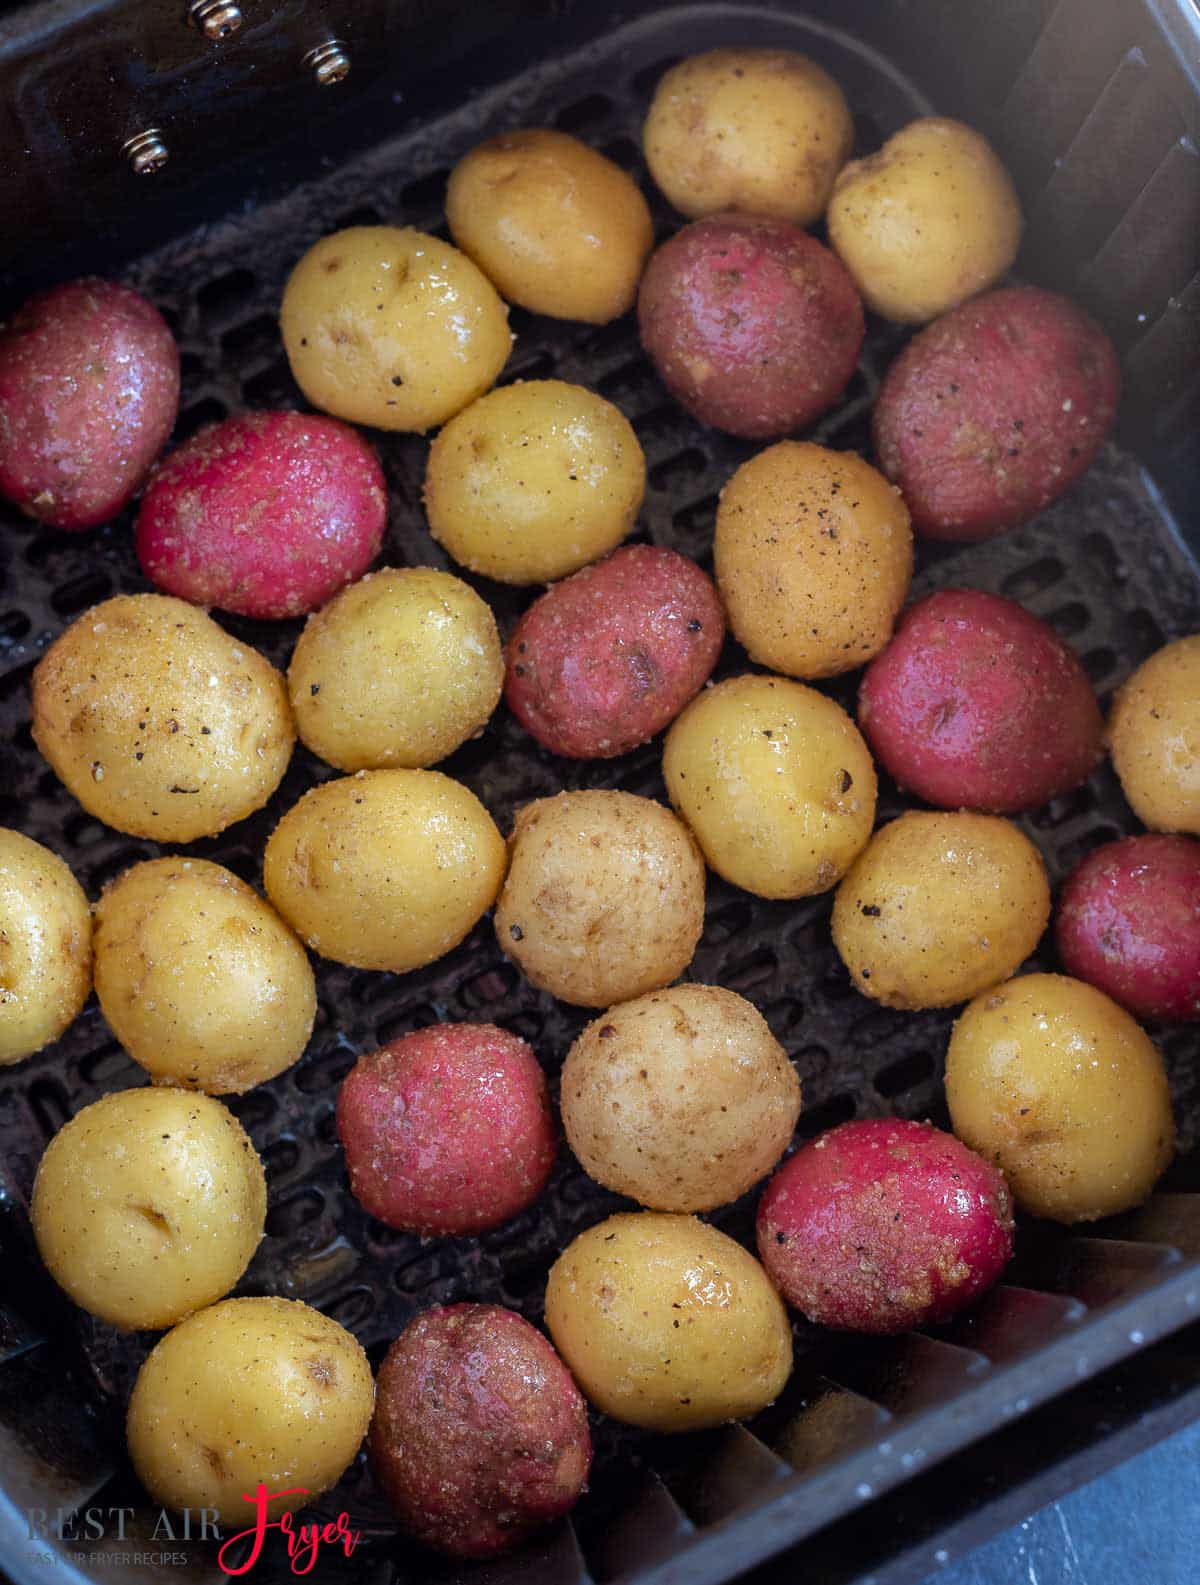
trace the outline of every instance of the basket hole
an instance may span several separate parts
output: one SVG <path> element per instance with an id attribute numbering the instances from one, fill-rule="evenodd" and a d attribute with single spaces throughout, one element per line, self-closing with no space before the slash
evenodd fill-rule
<path id="1" fill-rule="evenodd" d="M 405 1007 L 376 1022 L 375 1035 L 380 1045 L 386 1045 L 417 1030 L 437 1024 L 440 1020 L 437 1010 L 431 1004 L 424 1004 L 415 1008 Z"/>
<path id="2" fill-rule="evenodd" d="M 412 209 L 420 211 L 433 208 L 440 210 L 444 207 L 445 190 L 450 174 L 449 168 L 442 167 L 414 180 L 400 190 L 400 203 L 404 210 Z"/>
<path id="3" fill-rule="evenodd" d="M 556 359 L 552 353 L 543 349 L 524 356 L 519 354 L 516 360 L 505 368 L 500 384 L 509 384 L 519 381 L 542 380 L 552 377 L 556 367 Z"/>
<path id="4" fill-rule="evenodd" d="M 180 355 L 180 361 L 181 383 L 186 387 L 203 379 L 207 373 L 207 365 L 206 360 L 191 352 L 183 351 Z"/>
<path id="5" fill-rule="evenodd" d="M 373 1315 L 377 1303 L 375 1295 L 371 1289 L 365 1286 L 359 1286 L 343 1293 L 332 1303 L 324 1307 L 325 1313 L 344 1327 L 353 1331 L 364 1325 Z"/>
<path id="6" fill-rule="evenodd" d="M 597 382 L 596 390 L 607 399 L 615 402 L 620 397 L 627 398 L 635 392 L 643 388 L 647 382 L 648 372 L 643 362 L 639 359 L 621 365 L 604 376 Z"/>
<path id="7" fill-rule="evenodd" d="M 261 1155 L 268 1179 L 273 1180 L 283 1177 L 295 1169 L 301 1154 L 298 1143 L 292 1138 L 284 1137 L 277 1140 L 262 1150 Z"/>
<path id="8" fill-rule="evenodd" d="M 1149 655 L 1163 647 L 1166 641 L 1162 629 L 1152 614 L 1144 609 L 1139 609 L 1129 616 L 1129 627 L 1131 639 L 1131 649 L 1135 655 Z"/>
<path id="9" fill-rule="evenodd" d="M 1100 825 L 1072 841 L 1063 845 L 1059 852 L 1059 861 L 1062 871 L 1067 874 L 1073 872 L 1086 856 L 1102 845 L 1118 840 L 1124 834 L 1114 826 Z"/>
<path id="10" fill-rule="evenodd" d="M 111 580 L 105 573 L 93 570 L 61 585 L 52 593 L 50 602 L 53 610 L 61 616 L 73 615 L 107 598 L 112 592 Z"/>
<path id="11" fill-rule="evenodd" d="M 1001 593 L 1008 598 L 1023 603 L 1043 592 L 1062 579 L 1066 570 L 1061 561 L 1054 557 L 1047 556 L 1009 575 L 1001 584 Z"/>
<path id="12" fill-rule="evenodd" d="M 641 165 L 641 150 L 631 137 L 620 137 L 607 142 L 600 151 L 608 158 L 628 172 L 635 172 Z"/>
<path id="13" fill-rule="evenodd" d="M 711 494 L 676 511 L 673 516 L 674 526 L 683 533 L 690 534 L 710 527 L 714 522 L 719 500 L 717 494 Z"/>
<path id="14" fill-rule="evenodd" d="M 1097 569 L 1103 572 L 1110 581 L 1117 581 L 1123 572 L 1120 556 L 1107 536 L 1096 533 L 1088 536 L 1083 542 L 1081 548 L 1084 561 L 1092 563 Z"/>
<path id="15" fill-rule="evenodd" d="M 295 406 L 298 401 L 298 393 L 292 381 L 289 365 L 284 357 L 280 356 L 266 368 L 245 381 L 243 385 L 243 391 L 248 407 L 274 407 Z"/>
<path id="16" fill-rule="evenodd" d="M 280 1200 L 269 1209 L 266 1221 L 266 1232 L 272 1237 L 286 1237 L 291 1236 L 320 1218 L 324 1210 L 324 1195 L 314 1187 L 306 1187 Z"/>
<path id="17" fill-rule="evenodd" d="M 1085 630 L 1090 620 L 1090 615 L 1086 607 L 1080 602 L 1072 602 L 1055 610 L 1046 619 L 1049 624 L 1061 637 L 1069 639 L 1076 636 Z"/>
<path id="18" fill-rule="evenodd" d="M 934 1057 L 929 1052 L 916 1052 L 883 1068 L 875 1078 L 875 1088 L 882 1097 L 889 1099 L 899 1095 L 932 1077 L 935 1067 Z"/>
<path id="19" fill-rule="evenodd" d="M 775 970 L 775 956 L 770 948 L 763 947 L 748 956 L 729 965 L 723 976 L 723 983 L 730 989 L 743 993 L 748 989 L 761 984 L 770 979 Z"/>
<path id="20" fill-rule="evenodd" d="M 721 908 L 710 916 L 706 922 L 705 931 L 705 940 L 707 945 L 720 945 L 747 929 L 752 921 L 753 913 L 751 905 L 747 902 L 736 900 Z"/>
<path id="21" fill-rule="evenodd" d="M 338 1049 L 318 1055 L 312 1059 L 303 1063 L 295 1072 L 295 1085 L 301 1092 L 308 1094 L 316 1093 L 340 1083 L 354 1065 L 355 1058 L 352 1053 Z"/>
<path id="22" fill-rule="evenodd" d="M 644 97 L 652 93 L 662 76 L 682 60 L 683 56 L 675 54 L 660 59 L 642 68 L 634 74 L 631 80 L 631 86 L 638 97 Z"/>
<path id="23" fill-rule="evenodd" d="M 237 268 L 213 279 L 198 289 L 196 296 L 196 303 L 201 312 L 207 316 L 224 317 L 237 305 L 247 300 L 256 287 L 256 278 L 249 269 Z"/>
<path id="24" fill-rule="evenodd" d="M 653 490 L 672 490 L 678 485 L 703 473 L 707 465 L 707 458 L 698 447 L 688 447 L 683 451 L 655 465 L 649 472 L 649 483 Z"/>
<path id="25" fill-rule="evenodd" d="M 588 95 L 563 108 L 556 117 L 555 124 L 561 130 L 571 133 L 576 133 L 605 119 L 614 109 L 614 101 L 606 95 L 597 93 Z"/>
<path id="26" fill-rule="evenodd" d="M 1081 662 L 1094 687 L 1101 688 L 1113 674 L 1118 664 L 1118 657 L 1112 649 L 1106 646 L 1102 646 L 1090 650 L 1081 657 Z"/>
<path id="27" fill-rule="evenodd" d="M 30 632 L 32 624 L 31 620 L 26 613 L 20 610 L 13 610 L 0 615 L 0 642 L 14 642 L 23 638 Z"/>
<path id="28" fill-rule="evenodd" d="M 153 855 L 146 847 L 121 848 L 97 866 L 91 873 L 92 886 L 98 891 L 102 890 L 112 881 L 136 864 L 148 861 Z"/>
<path id="29" fill-rule="evenodd" d="M 231 328 L 221 336 L 221 346 L 224 352 L 232 357 L 246 360 L 277 349 L 279 340 L 278 324 L 274 316 L 267 314 L 260 314 Z"/>
<path id="30" fill-rule="evenodd" d="M 181 441 L 189 438 L 208 425 L 221 421 L 226 416 L 227 408 L 218 398 L 208 396 L 188 407 L 180 415 L 176 429 L 176 440 Z"/>
<path id="31" fill-rule="evenodd" d="M 79 1059 L 78 1070 L 82 1081 L 88 1085 L 107 1085 L 122 1073 L 127 1073 L 133 1070 L 132 1060 L 116 1041 L 112 1041 Z"/>
<path id="32" fill-rule="evenodd" d="M 802 1113 L 797 1128 L 797 1135 L 804 1139 L 812 1138 L 853 1118 L 856 1111 L 854 1099 L 850 1094 L 838 1094 L 806 1113 Z"/>
<path id="33" fill-rule="evenodd" d="M 50 1139 L 66 1123 L 71 1115 L 69 1101 L 66 1091 L 57 1081 L 45 1077 L 35 1080 L 30 1086 L 28 1092 L 29 1105 L 45 1136 Z"/>
<path id="34" fill-rule="evenodd" d="M 1049 830 L 1084 817 L 1094 810 L 1096 802 L 1095 792 L 1087 782 L 1055 799 L 1047 805 L 1034 811 L 1030 817 L 1033 825 L 1040 830 Z"/>
<path id="35" fill-rule="evenodd" d="M 513 994 L 519 983 L 519 975 L 511 968 L 496 966 L 473 978 L 462 988 L 461 997 L 466 1006 L 476 1008 L 500 1002 Z"/>
<path id="36" fill-rule="evenodd" d="M 385 223 L 384 218 L 377 208 L 369 204 L 362 204 L 337 217 L 330 229 L 337 231 L 353 227 L 370 226 L 377 226 Z"/>
<path id="37" fill-rule="evenodd" d="M 247 1132 L 252 1132 L 262 1127 L 274 1116 L 278 1103 L 267 1090 L 257 1089 L 243 1095 L 232 1095 L 223 1098 L 224 1103 L 234 1114 Z"/>

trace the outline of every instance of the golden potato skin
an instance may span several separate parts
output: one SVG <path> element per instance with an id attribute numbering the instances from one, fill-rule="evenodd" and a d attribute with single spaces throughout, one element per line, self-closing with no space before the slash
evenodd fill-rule
<path id="1" fill-rule="evenodd" d="M 106 888 L 96 908 L 95 971 L 97 995 L 106 1020 L 126 1051 L 159 1083 L 215 1094 L 240 1093 L 277 1075 L 301 1057 L 312 1030 L 316 1009 L 315 977 L 301 943 L 270 906 L 233 873 L 210 861 L 172 857 L 134 865 Z"/>
<path id="2" fill-rule="evenodd" d="M 873 761 L 855 724 L 835 702 L 811 688 L 785 678 L 746 673 L 703 691 L 670 727 L 664 747 L 663 772 L 672 805 L 691 828 L 711 868 L 732 883 L 765 898 L 790 899 L 824 892 L 836 884 L 868 841 L 874 821 L 877 786 Z"/>
<path id="3" fill-rule="evenodd" d="M 336 1322 L 302 1302 L 270 1297 L 229 1299 L 189 1318 L 159 1341 L 140 1369 L 129 1403 L 126 1426 L 128 1446 L 137 1474 L 153 1498 L 171 1510 L 215 1508 L 228 1534 L 253 1526 L 255 1509 L 242 1499 L 262 1481 L 272 1493 L 300 1487 L 306 1492 L 274 1499 L 267 1507 L 272 1519 L 294 1510 L 334 1485 L 357 1453 L 373 1413 L 374 1389 L 369 1363 L 358 1341 Z"/>
<path id="4" fill-rule="evenodd" d="M 845 165 L 837 179 L 826 217 L 831 243 L 851 274 L 867 306 L 887 318 L 902 323 L 924 323 L 995 284 L 1007 273 L 1017 254 L 1023 224 L 1019 202 L 1009 175 L 987 141 L 970 127 L 945 117 L 929 117 L 916 120 L 891 137 L 875 155 Z"/>
<path id="5" fill-rule="evenodd" d="M 242 1276 L 262 1237 L 266 1208 L 265 1177 L 261 1161 L 237 1119 L 216 1099 L 179 1090 L 149 1087 L 109 1094 L 83 1109 L 53 1137 L 40 1162 L 32 1193 L 31 1216 L 39 1253 L 49 1272 L 77 1305 L 117 1327 L 130 1330 L 166 1327 L 221 1298 Z"/>
<path id="6" fill-rule="evenodd" d="M 279 317 L 291 373 L 313 406 L 342 419 L 387 430 L 422 432 L 444 422 L 493 385 L 508 358 L 512 343 L 507 308 L 478 266 L 451 244 L 411 228 L 366 226 L 348 228 L 322 238 L 296 263 L 286 285 Z"/>
<path id="7" fill-rule="evenodd" d="M 1141 822 L 1151 830 L 1200 835 L 1200 637 L 1199 633 L 1167 645 L 1144 662 L 1118 690 L 1109 721 L 1108 734 L 1113 763 L 1127 801 Z"/>
<path id="8" fill-rule="evenodd" d="M 377 571 L 347 588 L 308 620 L 294 650 L 288 673 L 288 687 L 299 734 L 309 750 L 343 771 L 383 768 L 425 768 L 446 757 L 484 727 L 499 702 L 504 676 L 504 660 L 495 620 L 488 605 L 462 580 L 431 567 Z"/>
<path id="9" fill-rule="evenodd" d="M 837 173 L 850 154 L 854 127 L 844 96 L 835 81 L 811 59 L 783 49 L 719 49 L 689 57 L 665 73 L 656 90 L 644 128 L 643 148 L 651 176 L 674 207 L 692 219 L 729 210 L 764 215 L 807 227 L 824 213 Z"/>
<path id="10" fill-rule="evenodd" d="M 632 426 L 615 406 L 590 390 L 555 380 L 518 382 L 486 395 L 445 427 L 431 445 L 424 485 L 425 504 L 432 535 L 456 561 L 475 572 L 511 585 L 556 581 L 610 552 L 631 533 L 645 494 L 645 460 Z"/>
<path id="11" fill-rule="evenodd" d="M 283 678 L 260 653 L 226 633 L 207 614 L 182 600 L 156 594 L 118 595 L 83 613 L 49 649 L 33 673 L 33 735 L 38 747 L 61 780 L 89 813 L 119 831 L 164 842 L 186 842 L 215 834 L 263 806 L 280 783 L 296 738 Z"/>
<path id="12" fill-rule="evenodd" d="M 731 991 L 710 985 L 682 984 L 610 1008 L 584 1030 L 570 1048 L 561 1076 L 561 1110 L 568 1143 L 589 1176 L 653 1210 L 684 1212 L 708 1210 L 736 1199 L 772 1169 L 791 1141 L 801 1107 L 800 1084 L 789 1058 L 751 1002 Z"/>
<path id="13" fill-rule="evenodd" d="M 485 808 L 468 788 L 439 772 L 427 770 L 378 770 L 336 779 L 309 790 L 282 818 L 266 845 L 263 883 L 272 904 L 313 951 L 349 966 L 402 973 L 436 960 L 457 945 L 495 900 L 505 874 L 506 844 Z"/>
<path id="14" fill-rule="evenodd" d="M 67 865 L 54 852 L 17 831 L 0 826 L 0 1067 L 15 1064 L 62 1036 L 82 1008 L 92 987 L 92 921 L 87 897 Z"/>
<path id="15" fill-rule="evenodd" d="M 567 320 L 604 324 L 627 312 L 633 306 L 642 267 L 654 241 L 653 224 L 645 198 L 632 178 L 613 162 L 569 134 L 549 129 L 525 129 L 499 134 L 470 151 L 452 171 L 447 188 L 446 214 L 455 243 L 483 270 L 505 299 L 533 312 Z"/>
<path id="16" fill-rule="evenodd" d="M 693 1217 L 648 1212 L 618 1214 L 578 1235 L 550 1269 L 544 1316 L 552 1339 L 587 1397 L 597 1408 L 619 1420 L 651 1430 L 673 1433 L 710 1427 L 755 1414 L 776 1398 L 793 1368 L 791 1329 L 781 1300 L 757 1260 L 731 1238 Z"/>
<path id="17" fill-rule="evenodd" d="M 954 1025 L 946 1062 L 946 1094 L 955 1134 L 1002 1169 L 1019 1205 L 1033 1214 L 1067 1223 L 1089 1221 L 1121 1212 L 1143 1201 L 1171 1160 L 1175 1135 L 1164 1065 L 1154 1044 L 1128 1013 L 1091 985 L 1060 975 L 1034 974 L 1019 977 L 974 999 Z"/>
<path id="18" fill-rule="evenodd" d="M 908 511 L 898 490 L 859 456 L 804 442 L 782 441 L 764 450 L 739 467 L 721 493 L 714 542 L 716 576 L 733 631 L 754 661 L 786 675 L 811 679 L 831 676 L 863 666 L 886 646 L 912 579 L 913 541 Z"/>
<path id="19" fill-rule="evenodd" d="M 980 814 L 909 811 L 877 831 L 837 889 L 832 918 L 833 940 L 859 991 L 888 1006 L 910 1010 L 955 1005 L 1009 978 L 1033 951 L 1049 920 L 1050 892 L 1044 863 L 1036 846 L 1009 820 Z"/>

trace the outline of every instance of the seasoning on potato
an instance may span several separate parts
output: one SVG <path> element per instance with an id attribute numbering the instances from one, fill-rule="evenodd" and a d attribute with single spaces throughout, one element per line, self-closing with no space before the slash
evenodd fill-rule
<path id="1" fill-rule="evenodd" d="M 359 225 L 328 235 L 313 245 L 292 270 L 283 295 L 279 324 L 292 373 L 310 403 L 336 417 L 386 430 L 423 432 L 446 421 L 493 385 L 508 358 L 512 342 L 507 307 L 480 269 L 453 245 L 411 228 Z"/>
<path id="2" fill-rule="evenodd" d="M 683 1212 L 708 1210 L 736 1199 L 773 1168 L 791 1141 L 801 1107 L 800 1083 L 788 1057 L 753 1004 L 731 991 L 710 985 L 682 984 L 610 1008 L 585 1029 L 570 1048 L 561 1076 L 561 1109 L 568 1142 L 587 1173 L 601 1184 L 654 1210 Z"/>
<path id="3" fill-rule="evenodd" d="M 1033 1214 L 1066 1223 L 1096 1220 L 1134 1207 L 1147 1197 L 1173 1156 L 1174 1128 L 1166 1076 L 1158 1049 L 1128 1013 L 1094 987 L 1064 976 L 1032 973 L 975 998 L 955 1023 L 946 1060 L 946 1095 L 954 1130 L 960 1139 L 1003 1170 L 1019 1206 Z"/>
<path id="4" fill-rule="evenodd" d="M 188 842 L 218 833 L 263 806 L 282 780 L 296 736 L 283 679 L 257 650 L 231 637 L 206 614 L 181 600 L 154 594 L 114 596 L 81 615 L 44 655 L 33 673 L 33 733 L 36 744 L 61 780 L 89 813 L 121 832 L 166 842 Z"/>
<path id="5" fill-rule="evenodd" d="M 114 1326 L 131 1330 L 167 1327 L 223 1297 L 241 1278 L 262 1237 L 267 1207 L 264 1168 L 248 1136 L 228 1108 L 210 1097 L 166 1088 L 142 1088 L 109 1094 L 84 1108 L 53 1137 L 39 1164 L 31 1199 L 31 1216 L 39 1253 L 51 1275 L 77 1305 Z"/>
<path id="6" fill-rule="evenodd" d="M 0 1067 L 19 1062 L 61 1037 L 81 1010 L 92 987 L 92 920 L 87 897 L 67 865 L 52 851 L 15 830 L 0 827 Z"/>
<path id="7" fill-rule="evenodd" d="M 222 1526 L 252 1528 L 255 1510 L 243 1498 L 262 1482 L 273 1495 L 266 1510 L 275 1521 L 333 1487 L 356 1455 L 369 1426 L 375 1389 L 367 1357 L 356 1339 L 341 1325 L 305 1303 L 273 1297 L 231 1298 L 190 1317 L 160 1340 L 140 1368 L 128 1405 L 126 1428 L 129 1451 L 138 1476 L 154 1500 L 175 1511 L 213 1509 Z"/>
<path id="8" fill-rule="evenodd" d="M 714 546 L 716 578 L 734 633 L 753 660 L 778 672 L 801 678 L 823 678 L 857 668 L 878 654 L 888 641 L 912 579 L 913 547 L 908 512 L 898 491 L 859 456 L 804 442 L 780 441 L 742 464 L 723 489 L 717 513 Z"/>
<path id="9" fill-rule="evenodd" d="M 710 867 L 733 884 L 767 898 L 796 898 L 826 891 L 836 884 L 868 841 L 873 825 L 877 792 L 874 765 L 861 735 L 841 707 L 817 691 L 784 678 L 748 674 L 722 682 L 702 692 L 669 729 L 664 749 L 663 772 L 672 804 L 692 830 Z"/>
<path id="10" fill-rule="evenodd" d="M 542 128 L 504 132 L 475 147 L 454 167 L 446 190 L 446 215 L 454 241 L 483 271 L 506 299 L 532 312 L 563 319 L 604 325 L 632 308 L 642 267 L 653 244 L 653 224 L 646 201 L 634 180 L 616 164 L 577 139 L 563 132 Z"/>
<path id="11" fill-rule="evenodd" d="M 394 767 L 425 768 L 446 757 L 485 726 L 500 699 L 504 670 L 500 640 L 490 607 L 464 582 L 448 573 L 425 567 L 380 570 L 348 588 L 308 621 L 294 649 L 287 682 L 299 734 L 307 748 L 343 771 Z"/>
<path id="12" fill-rule="evenodd" d="M 1117 692 L 1108 724 L 1108 736 L 1114 767 L 1126 798 L 1137 817 L 1152 830 L 1200 835 L 1200 637 L 1199 633 L 1166 645 L 1138 667 Z"/>
<path id="13" fill-rule="evenodd" d="M 553 379 L 507 385 L 474 403 L 439 433 L 429 451 L 423 495 L 432 535 L 456 561 L 473 571 L 504 583 L 522 585 L 557 580 L 610 552 L 631 533 L 645 494 L 645 460 L 631 424 L 613 404 L 585 388 Z"/>
<path id="14" fill-rule="evenodd" d="M 535 986 L 575 1005 L 603 1008 L 669 984 L 690 964 L 704 924 L 705 880 L 702 858 L 687 828 L 661 803 L 623 791 L 585 789 L 536 800 L 518 811 L 513 832 L 509 873 L 495 911 L 495 932 L 500 946 Z"/>
<path id="15" fill-rule="evenodd" d="M 310 790 L 283 816 L 268 841 L 264 857 L 264 886 L 273 905 L 307 945 L 322 956 L 355 967 L 402 973 L 436 960 L 458 944 L 495 900 L 505 872 L 505 843 L 486 809 L 469 789 L 439 772 L 426 770 L 377 770 L 335 779 Z"/>
<path id="16" fill-rule="evenodd" d="M 690 56 L 668 70 L 658 84 L 643 131 L 643 149 L 653 180 L 676 209 L 694 218 L 726 211 L 742 211 L 808 226 L 824 213 L 836 175 L 851 152 L 854 124 L 838 84 L 815 62 L 797 53 L 780 49 L 728 48 Z"/>
<path id="17" fill-rule="evenodd" d="M 783 1304 L 760 1264 L 738 1242 L 694 1217 L 644 1212 L 614 1215 L 576 1237 L 551 1268 L 546 1295 L 546 1323 L 555 1344 L 593 1406 L 614 1418 L 653 1431 L 674 1432 L 700 1429 L 751 1416 L 775 1400 L 792 1369 L 792 1335 Z"/>

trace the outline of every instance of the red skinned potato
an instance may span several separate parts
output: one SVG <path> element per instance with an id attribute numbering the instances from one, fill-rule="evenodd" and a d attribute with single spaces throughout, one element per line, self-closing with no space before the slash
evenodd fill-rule
<path id="1" fill-rule="evenodd" d="M 129 502 L 171 434 L 179 408 L 180 356 L 172 334 L 157 309 L 131 287 L 88 277 L 30 297 L 0 331 L 0 492 L 30 516 L 59 529 L 84 530 L 109 520 Z"/>
<path id="2" fill-rule="evenodd" d="M 932 539 L 977 542 L 1024 523 L 1068 489 L 1087 469 L 1112 427 L 1120 395 L 1120 370 L 1114 346 L 1099 326 L 1068 298 L 1040 288 L 1017 285 L 976 297 L 947 313 L 916 335 L 887 370 L 873 414 L 874 441 L 881 468 L 903 493 L 917 531 Z"/>
<path id="3" fill-rule="evenodd" d="M 907 608 L 888 647 L 867 669 L 860 688 L 858 722 L 876 758 L 902 787 L 935 806 L 1004 814 L 1032 809 L 1082 783 L 1103 756 L 1103 721 L 1091 684 L 1073 652 L 1050 628 L 1014 601 L 975 590 L 953 589 L 933 594 Z"/>
<path id="4" fill-rule="evenodd" d="M 1085 858 L 1064 885 L 1055 926 L 1056 945 L 1066 973 L 1093 985 L 1139 1018 L 1186 1021 L 1200 1020 L 1200 842 L 1184 836 L 1146 833 L 1103 845 Z"/>
<path id="5" fill-rule="evenodd" d="M 497 1226 L 525 1209 L 543 1190 L 553 1165 L 558 1144 L 544 1074 L 528 1044 L 494 1025 L 457 1023 L 426 1027 L 360 1058 L 341 1086 L 336 1119 L 353 1194 L 370 1214 L 394 1228 L 422 1235 L 467 1235 Z"/>
<path id="6" fill-rule="evenodd" d="M 457 1304 L 428 1310 L 415 1318 L 392 1345 L 380 1369 L 368 1445 L 375 1478 L 404 1529 L 425 1544 L 456 1558 L 484 1558 L 501 1553 L 573 1507 L 584 1488 L 591 1461 L 591 1442 L 585 1401 L 552 1345 L 520 1315 L 493 1304 Z"/>
<path id="7" fill-rule="evenodd" d="M 946 1320 L 995 1283 L 1013 1253 L 1013 1203 L 1002 1173 L 952 1136 L 927 1124 L 893 1119 L 847 1122 L 805 1145 L 773 1176 L 760 1202 L 756 1229 L 761 1260 L 788 1303 L 819 1325 L 885 1335 Z"/>
<path id="8" fill-rule="evenodd" d="M 136 527 L 137 552 L 144 571 L 162 591 L 193 602 L 259 618 L 288 618 L 312 612 L 365 572 L 379 551 L 386 523 L 386 494 L 383 474 L 372 448 L 348 425 L 322 415 L 267 411 L 237 415 L 205 428 L 171 453 L 156 471 L 142 501 Z"/>
<path id="9" fill-rule="evenodd" d="M 702 687 L 715 665 L 726 632 L 723 611 L 712 581 L 693 561 L 666 547 L 627 546 L 549 588 L 524 614 L 508 644 L 505 698 L 512 712 L 531 735 L 553 753 L 578 759 L 615 757 L 645 742 L 665 727 Z"/>
<path id="10" fill-rule="evenodd" d="M 717 429 L 748 438 L 776 437 L 804 427 L 836 402 L 854 372 L 864 336 L 863 305 L 846 269 L 828 248 L 795 226 L 768 218 L 725 215 L 699 221 L 685 227 L 653 253 L 642 279 L 637 303 L 641 341 L 665 385 L 693 416 Z"/>

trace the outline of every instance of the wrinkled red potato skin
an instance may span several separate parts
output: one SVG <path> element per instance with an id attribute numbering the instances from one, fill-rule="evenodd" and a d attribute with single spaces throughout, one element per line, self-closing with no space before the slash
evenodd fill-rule
<path id="1" fill-rule="evenodd" d="M 1038 287 L 1007 287 L 973 299 L 946 314 L 915 336 L 887 370 L 873 414 L 874 443 L 883 472 L 901 488 L 917 531 L 932 539 L 979 541 L 1024 523 L 1070 487 L 1087 469 L 1112 427 L 1120 395 L 1120 372 L 1115 348 L 1100 327 L 1069 299 Z"/>
<path id="2" fill-rule="evenodd" d="M 1066 973 L 1094 985 L 1139 1018 L 1178 1021 L 1200 1021 L 1200 841 L 1180 835 L 1148 834 L 1130 837 L 1104 845 L 1087 856 L 1064 885 L 1055 926 L 1056 945 Z"/>
<path id="3" fill-rule="evenodd" d="M 725 635 L 724 615 L 713 581 L 693 562 L 671 549 L 637 545 L 620 548 L 606 559 L 554 585 L 525 612 L 507 647 L 506 703 L 527 731 L 551 752 L 571 758 L 608 758 L 628 752 L 663 729 L 701 688 L 715 666 Z"/>
<path id="4" fill-rule="evenodd" d="M 420 1541 L 456 1558 L 483 1558 L 511 1549 L 532 1531 L 570 1510 L 584 1489 L 592 1454 L 586 1404 L 562 1360 L 542 1334 L 516 1313 L 490 1304 L 459 1304 L 427 1310 L 416 1317 L 392 1345 L 380 1369 L 368 1445 L 375 1478 L 403 1527 Z"/>
<path id="5" fill-rule="evenodd" d="M 1073 652 L 1050 628 L 1013 601 L 974 590 L 945 590 L 915 603 L 903 615 L 891 643 L 866 671 L 860 688 L 858 720 L 876 758 L 902 787 L 937 807 L 1006 814 L 1036 808 L 1085 781 L 1103 757 L 1103 720 L 1091 684 Z"/>
<path id="6" fill-rule="evenodd" d="M 261 618 L 288 618 L 311 612 L 364 573 L 380 550 L 386 522 L 386 489 L 381 467 L 371 447 L 349 426 L 326 416 L 286 412 L 256 412 L 230 418 L 203 430 L 172 452 L 156 471 L 142 501 L 137 520 L 137 551 L 144 571 L 162 591 L 196 603 Z"/>
<path id="7" fill-rule="evenodd" d="M 337 1107 L 337 1125 L 353 1194 L 370 1214 L 390 1226 L 419 1235 L 467 1235 L 499 1225 L 527 1207 L 544 1189 L 555 1159 L 557 1140 L 545 1077 L 528 1044 L 492 1024 L 440 1024 L 413 1033 L 360 1058 L 340 1089 Z"/>
<path id="8" fill-rule="evenodd" d="M 881 1118 L 845 1123 L 804 1146 L 773 1176 L 760 1202 L 756 1232 L 761 1261 L 789 1304 L 820 1325 L 868 1333 L 888 1334 L 947 1319 L 992 1286 L 1013 1254 L 1012 1199 L 1002 1173 L 949 1134 L 923 1123 Z"/>
<path id="9" fill-rule="evenodd" d="M 180 352 L 159 311 L 130 287 L 89 277 L 30 297 L 0 331 L 0 492 L 30 516 L 58 529 L 83 530 L 107 521 L 128 503 L 171 434 L 179 408 Z"/>
<path id="10" fill-rule="evenodd" d="M 752 438 L 776 437 L 804 427 L 837 401 L 855 369 L 864 334 L 863 305 L 846 269 L 829 249 L 805 232 L 780 220 L 729 215 L 690 223 L 651 256 L 639 290 L 638 311 L 642 343 L 668 390 L 700 421 L 732 434 Z"/>

